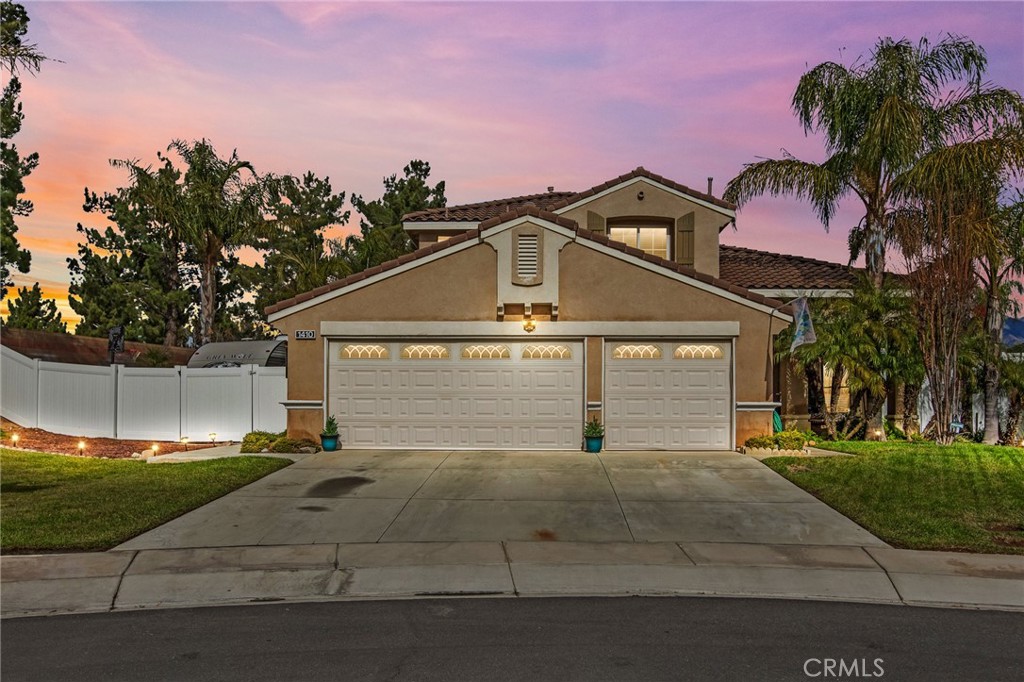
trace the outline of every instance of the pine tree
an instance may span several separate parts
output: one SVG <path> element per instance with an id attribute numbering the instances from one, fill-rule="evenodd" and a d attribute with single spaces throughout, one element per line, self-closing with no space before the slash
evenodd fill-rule
<path id="1" fill-rule="evenodd" d="M 413 250 L 414 245 L 402 226 L 402 218 L 405 214 L 426 209 L 444 207 L 447 201 L 445 195 L 445 182 L 441 181 L 432 187 L 427 183 L 431 170 L 429 163 L 421 160 L 413 160 L 403 169 L 404 177 L 400 179 L 394 174 L 383 179 L 385 192 L 380 199 L 368 202 L 360 195 L 352 195 L 352 204 L 363 216 L 360 221 L 361 237 L 350 237 L 347 242 L 349 254 L 353 261 L 353 269 L 358 271 L 398 257 Z"/>
<path id="2" fill-rule="evenodd" d="M 9 314 L 5 323 L 7 327 L 60 333 L 67 333 L 66 323 L 62 321 L 62 315 L 57 309 L 56 302 L 52 299 L 44 299 L 40 285 L 37 281 L 31 289 L 24 287 L 18 289 L 18 297 L 9 301 Z"/>
<path id="3" fill-rule="evenodd" d="M 27 217 L 33 209 L 32 202 L 20 197 L 25 192 L 24 179 L 38 166 L 39 158 L 37 152 L 22 157 L 11 140 L 20 131 L 24 117 L 19 99 L 22 87 L 18 75 L 19 69 L 35 74 L 46 59 L 34 46 L 25 41 L 29 18 L 23 6 L 10 2 L 0 2 L 0 65 L 10 76 L 0 98 L 0 183 L 0 299 L 6 297 L 8 287 L 13 285 L 11 268 L 25 274 L 30 270 L 31 253 L 22 248 L 16 236 L 18 229 L 14 216 Z"/>

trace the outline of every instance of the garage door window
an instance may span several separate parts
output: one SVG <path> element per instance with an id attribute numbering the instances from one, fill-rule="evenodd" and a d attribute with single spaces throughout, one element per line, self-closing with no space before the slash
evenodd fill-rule
<path id="1" fill-rule="evenodd" d="M 499 344 L 479 344 L 464 346 L 460 355 L 463 359 L 478 360 L 510 359 L 511 354 L 508 346 Z"/>
<path id="2" fill-rule="evenodd" d="M 572 353 L 569 345 L 560 344 L 526 345 L 522 351 L 522 358 L 529 360 L 544 360 L 548 359 L 559 360 L 567 360 L 572 359 Z"/>
<path id="3" fill-rule="evenodd" d="M 401 354 L 401 359 L 424 360 L 449 359 L 450 355 L 448 347 L 444 345 L 434 344 L 410 344 L 402 347 Z"/>
<path id="4" fill-rule="evenodd" d="M 721 348 L 715 345 L 697 344 L 685 344 L 679 346 L 675 349 L 673 357 L 677 359 L 724 359 L 724 354 Z"/>
<path id="5" fill-rule="evenodd" d="M 364 360 L 389 359 L 389 350 L 387 346 L 376 344 L 349 344 L 342 346 L 339 359 L 354 360 Z"/>
<path id="6" fill-rule="evenodd" d="M 622 344 L 615 347 L 613 353 L 613 359 L 659 359 L 663 356 L 661 350 L 657 345 L 641 344 Z"/>

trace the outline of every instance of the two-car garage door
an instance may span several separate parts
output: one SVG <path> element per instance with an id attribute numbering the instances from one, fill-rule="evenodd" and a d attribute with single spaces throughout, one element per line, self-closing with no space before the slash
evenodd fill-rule
<path id="1" fill-rule="evenodd" d="M 329 347 L 328 380 L 328 411 L 338 418 L 341 440 L 346 446 L 374 448 L 577 449 L 581 441 L 583 405 L 583 351 L 581 342 L 540 342 L 432 340 L 428 341 L 332 341 Z"/>

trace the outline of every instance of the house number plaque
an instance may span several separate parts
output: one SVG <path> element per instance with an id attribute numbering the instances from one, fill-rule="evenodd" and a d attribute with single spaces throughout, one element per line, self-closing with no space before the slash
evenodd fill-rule
<path id="1" fill-rule="evenodd" d="M 313 340 L 316 338 L 316 334 L 315 330 L 295 330 L 295 336 L 296 340 Z"/>

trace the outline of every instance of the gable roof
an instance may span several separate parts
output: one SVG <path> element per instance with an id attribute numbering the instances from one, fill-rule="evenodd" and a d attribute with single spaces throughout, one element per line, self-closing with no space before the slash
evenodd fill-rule
<path id="1" fill-rule="evenodd" d="M 735 246 L 720 245 L 719 250 L 720 277 L 743 287 L 753 289 L 852 289 L 856 282 L 857 274 L 863 269 L 801 256 L 781 254 Z"/>
<path id="2" fill-rule="evenodd" d="M 459 234 L 443 242 L 435 243 L 398 258 L 270 306 L 264 310 L 268 316 L 280 317 L 279 313 L 285 310 L 412 263 L 425 260 L 439 252 L 461 250 L 478 242 L 485 232 L 509 222 L 529 217 L 537 218 L 573 232 L 577 241 L 583 240 L 632 257 L 655 267 L 649 269 L 668 271 L 724 291 L 730 295 L 754 305 L 767 307 L 788 316 L 792 308 L 782 302 L 748 290 L 731 282 L 696 271 L 693 267 L 683 265 L 656 256 L 580 227 L 576 222 L 549 211 L 540 209 L 530 202 L 482 222 L 479 227 Z"/>
<path id="3" fill-rule="evenodd" d="M 554 212 L 590 198 L 624 183 L 639 178 L 646 179 L 696 199 L 729 211 L 736 211 L 735 205 L 706 193 L 701 192 L 651 172 L 640 166 L 631 172 L 580 192 L 551 192 L 424 210 L 406 214 L 402 219 L 404 223 L 443 222 L 482 222 L 519 209 L 531 204 L 541 210 Z"/>
<path id="4" fill-rule="evenodd" d="M 638 178 L 646 179 L 674 190 L 690 197 L 700 200 L 729 211 L 736 211 L 736 205 L 715 197 L 711 194 L 703 193 L 681 184 L 651 172 L 641 166 L 626 174 L 600 184 L 576 194 L 551 208 L 554 211 L 577 203 L 612 188 Z"/>
<path id="5" fill-rule="evenodd" d="M 550 210 L 551 206 L 561 203 L 567 198 L 575 196 L 576 192 L 549 192 L 454 206 L 428 209 L 407 214 L 402 218 L 404 222 L 473 222 L 478 223 L 517 209 L 529 204 L 533 204 L 543 210 Z"/>

